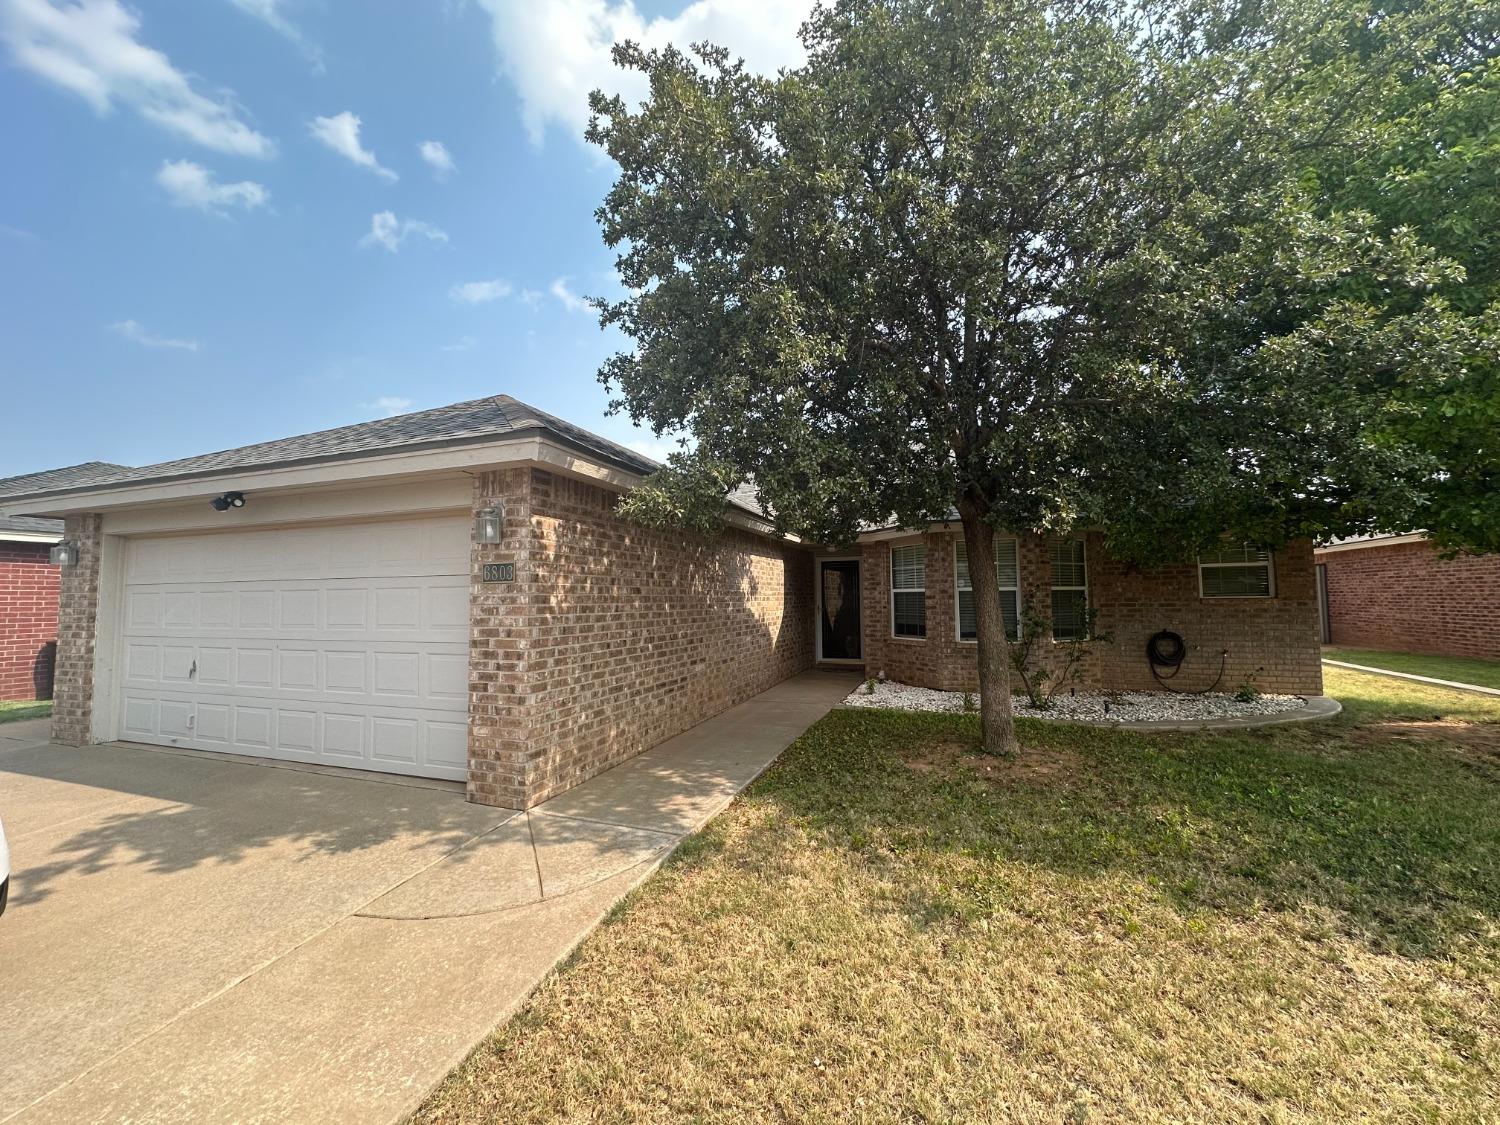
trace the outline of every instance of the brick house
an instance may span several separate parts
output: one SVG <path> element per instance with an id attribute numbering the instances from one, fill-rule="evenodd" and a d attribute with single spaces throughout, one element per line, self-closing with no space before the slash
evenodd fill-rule
<path id="1" fill-rule="evenodd" d="M 0 700 L 43 700 L 52 698 L 57 631 L 57 614 L 60 579 L 59 568 L 50 562 L 50 550 L 62 537 L 63 525 L 61 520 L 22 516 L 0 517 Z M 113 467 L 100 462 L 0 480 L 0 495 L 29 491 L 82 476 L 94 476 Z"/>
<path id="2" fill-rule="evenodd" d="M 1380 535 L 1342 541 L 1319 548 L 1314 554 L 1319 580 L 1325 591 L 1324 639 L 1330 644 L 1500 660 L 1500 554 L 1464 555 L 1445 560 L 1422 533 Z"/>
<path id="3" fill-rule="evenodd" d="M 62 519 L 77 561 L 62 568 L 54 737 L 65 743 L 132 741 L 462 780 L 472 801 L 527 808 L 812 666 L 854 667 L 936 687 L 972 686 L 975 666 L 960 537 L 951 523 L 913 531 L 874 528 L 848 549 L 827 549 L 779 536 L 751 503 L 734 497 L 716 537 L 643 529 L 616 516 L 617 501 L 657 463 L 505 395 L 149 467 L 124 469 L 0 499 L 0 513 Z M 1252 674 L 1265 690 L 1321 692 L 1310 544 L 1267 554 L 1235 548 L 1199 563 L 1142 572 L 1108 560 L 1092 533 L 1071 540 L 1005 539 L 997 553 L 1013 619 L 1027 602 L 1041 605 L 1063 637 L 1090 605 L 1118 640 L 1094 654 L 1088 683 L 1108 687 L 1151 687 L 1144 638 L 1164 627 L 1182 633 L 1190 648 L 1178 685 L 1233 687 Z"/>

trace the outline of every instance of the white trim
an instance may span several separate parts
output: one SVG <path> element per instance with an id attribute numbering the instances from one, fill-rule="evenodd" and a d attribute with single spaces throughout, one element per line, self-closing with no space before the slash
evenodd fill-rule
<path id="1" fill-rule="evenodd" d="M 1369 538 L 1315 547 L 1314 556 L 1330 553 L 1349 551 L 1375 547 L 1381 547 L 1427 541 L 1428 537 L 1424 532 L 1376 536 Z"/>
<path id="2" fill-rule="evenodd" d="M 820 555 L 814 557 L 816 591 L 814 632 L 815 636 L 815 658 L 818 663 L 841 665 L 860 665 L 864 663 L 863 650 L 865 646 L 863 634 L 863 560 L 861 555 Z M 823 655 L 823 586 L 821 572 L 822 564 L 829 562 L 854 562 L 859 568 L 858 584 L 860 593 L 859 607 L 860 611 L 860 642 L 861 656 L 857 658 L 828 658 Z"/>
<path id="3" fill-rule="evenodd" d="M 863 532 L 856 537 L 856 542 L 861 544 L 878 542 L 952 532 L 956 521 L 930 523 L 927 527 L 914 529 L 901 527 L 895 527 L 876 529 Z"/>
<path id="4" fill-rule="evenodd" d="M 60 542 L 64 537 L 59 533 L 38 532 L 18 530 L 0 529 L 0 542 L 42 543 L 53 544 Z"/>
<path id="5" fill-rule="evenodd" d="M 1201 554 L 1196 561 L 1200 600 L 1226 601 L 1233 600 L 1270 600 L 1276 598 L 1277 594 L 1275 559 L 1275 551 L 1266 550 L 1265 566 L 1267 571 L 1268 594 L 1207 595 L 1204 591 L 1203 574 L 1205 569 L 1245 568 L 1260 566 L 1257 562 L 1204 563 Z"/>
<path id="6" fill-rule="evenodd" d="M 959 584 L 957 564 L 958 547 L 964 547 L 966 555 L 966 543 L 961 536 L 955 536 L 952 554 L 954 566 L 954 631 L 956 643 L 977 645 L 977 638 L 966 638 L 961 635 L 961 617 L 959 596 L 964 590 Z M 1015 639 L 1007 638 L 1012 643 L 1020 639 L 1022 626 L 1021 618 L 1020 543 L 1019 537 L 1014 535 L 996 535 L 995 543 L 1007 540 L 1014 544 L 1016 577 L 1014 586 L 1000 586 L 1000 593 L 1014 592 L 1016 596 L 1017 626 L 1017 634 Z M 972 592 L 972 567 L 970 567 L 970 586 L 968 592 Z"/>
<path id="7" fill-rule="evenodd" d="M 1049 582 L 1048 613 L 1051 620 L 1050 638 L 1053 642 L 1080 639 L 1071 637 L 1058 638 L 1056 634 L 1056 622 L 1053 613 L 1052 594 L 1057 591 L 1082 591 L 1084 596 L 1085 622 L 1091 605 L 1090 596 L 1090 582 L 1091 568 L 1086 535 L 1059 537 L 1047 540 L 1048 556 L 1048 574 Z M 1079 542 L 1082 546 L 1084 574 L 1083 586 L 1055 585 L 1052 571 L 1051 548 L 1054 541 L 1059 542 Z M 1088 639 L 1087 630 L 1082 639 Z"/>
<path id="8" fill-rule="evenodd" d="M 92 692 L 91 739 L 94 743 L 116 742 L 120 734 L 119 671 L 123 662 L 123 639 L 125 538 L 102 532 L 99 537 L 100 560 L 94 622 L 95 640 Z"/>
<path id="9" fill-rule="evenodd" d="M 925 608 L 926 578 L 926 543 L 921 541 L 893 545 L 887 553 L 887 563 L 889 594 L 889 623 L 890 635 L 893 640 L 919 642 L 925 642 L 928 635 Z M 896 594 L 901 593 L 919 593 L 923 594 L 923 633 L 919 636 L 897 634 L 895 627 L 895 616 Z M 897 588 L 895 584 L 894 551 L 911 547 L 922 551 L 922 584 L 921 588 L 907 587 Z"/>

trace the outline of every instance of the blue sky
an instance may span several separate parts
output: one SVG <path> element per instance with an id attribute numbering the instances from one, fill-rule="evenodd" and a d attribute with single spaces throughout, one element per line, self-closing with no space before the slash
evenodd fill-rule
<path id="1" fill-rule="evenodd" d="M 578 297 L 618 291 L 592 212 L 612 180 L 612 165 L 581 140 L 589 88 L 637 90 L 607 62 L 613 39 L 725 42 L 763 70 L 797 62 L 802 0 L 721 0 L 633 5 L 602 0 L 131 0 L 0 0 L 0 143 L 8 156 L 0 204 L 0 477 L 93 459 L 142 464 L 505 392 L 656 455 L 663 444 L 604 414 L 607 398 L 594 373 L 620 341 L 606 336 Z"/>

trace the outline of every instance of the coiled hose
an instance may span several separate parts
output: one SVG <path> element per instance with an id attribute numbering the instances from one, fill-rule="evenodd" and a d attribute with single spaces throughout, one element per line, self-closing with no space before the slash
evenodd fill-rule
<path id="1" fill-rule="evenodd" d="M 1187 654 L 1187 646 L 1181 634 L 1168 630 L 1162 630 L 1153 634 L 1147 641 L 1146 653 L 1153 677 L 1164 690 L 1180 694 L 1209 694 L 1221 682 L 1227 663 L 1227 650 L 1221 652 L 1221 664 L 1217 675 L 1208 687 L 1201 689 L 1178 688 L 1166 682 L 1173 679 L 1180 673 Z M 1159 669 L 1171 669 L 1164 676 Z"/>

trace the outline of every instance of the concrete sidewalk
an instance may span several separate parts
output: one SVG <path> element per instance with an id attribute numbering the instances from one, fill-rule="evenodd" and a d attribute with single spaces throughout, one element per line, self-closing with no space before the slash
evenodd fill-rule
<path id="1" fill-rule="evenodd" d="M 9 1014 L 0 1023 L 0 1122 L 394 1121 L 404 1116 L 487 1033 L 516 1011 L 541 978 L 687 835 L 702 825 L 856 684 L 853 675 L 811 673 L 784 683 L 525 814 L 468 805 L 449 791 L 123 747 L 71 749 L 7 738 L 0 742 L 0 796 L 18 867 L 12 908 L 0 922 L 0 986 Z"/>

